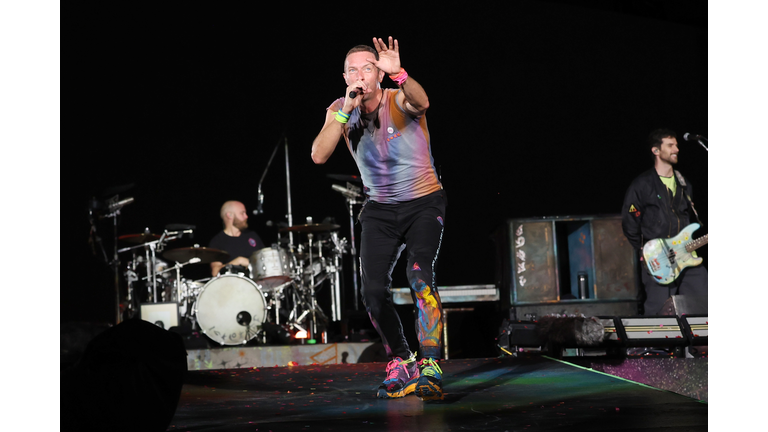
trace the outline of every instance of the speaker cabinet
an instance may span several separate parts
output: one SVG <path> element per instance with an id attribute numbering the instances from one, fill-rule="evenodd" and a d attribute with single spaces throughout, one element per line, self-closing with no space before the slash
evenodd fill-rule
<path id="1" fill-rule="evenodd" d="M 509 219 L 494 237 L 497 244 L 497 278 L 499 282 L 502 305 L 508 307 L 569 301 L 625 302 L 635 304 L 639 288 L 636 253 L 623 235 L 620 215 L 610 216 L 557 217 Z M 609 315 L 611 311 L 602 314 Z"/>

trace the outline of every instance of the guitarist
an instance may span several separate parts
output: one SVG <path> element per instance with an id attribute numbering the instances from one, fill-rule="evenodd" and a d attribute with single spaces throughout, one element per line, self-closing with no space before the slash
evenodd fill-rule
<path id="1" fill-rule="evenodd" d="M 649 240 L 673 237 L 690 224 L 693 217 L 698 221 L 691 199 L 692 195 L 692 186 L 673 166 L 677 164 L 679 151 L 675 132 L 665 129 L 657 129 L 649 134 L 648 143 L 653 156 L 654 167 L 636 177 L 629 187 L 624 198 L 622 214 L 622 226 L 624 234 L 633 248 L 638 251 L 642 261 L 642 246 Z M 639 296 L 642 305 L 640 313 L 644 315 L 657 315 L 665 302 L 671 295 L 702 296 L 706 298 L 708 290 L 708 274 L 705 266 L 689 267 L 673 282 L 668 285 L 657 284 L 648 271 L 645 262 L 640 263 L 643 287 Z"/>

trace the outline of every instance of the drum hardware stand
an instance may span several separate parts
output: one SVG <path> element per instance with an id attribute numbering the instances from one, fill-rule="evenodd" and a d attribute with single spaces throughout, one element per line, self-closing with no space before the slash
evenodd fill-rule
<path id="1" fill-rule="evenodd" d="M 141 280 L 151 280 L 150 292 L 152 297 L 152 302 L 157 303 L 157 263 L 156 252 L 162 252 L 166 242 L 179 238 L 185 233 L 191 233 L 192 230 L 170 232 L 165 230 L 160 239 L 116 250 L 115 256 L 120 253 L 144 247 L 146 256 L 147 276 Z M 129 280 L 128 289 L 128 298 L 131 300 L 133 288 L 130 282 L 130 276 L 126 276 Z M 145 234 L 149 234 L 149 229 L 145 229 Z"/>
<path id="2" fill-rule="evenodd" d="M 144 250 L 147 255 L 147 259 L 146 262 L 148 278 L 152 277 L 151 278 L 151 285 L 152 302 L 157 304 L 157 283 L 156 250 L 158 245 L 154 242 L 151 242 L 145 245 L 148 247 Z"/>
<path id="3" fill-rule="evenodd" d="M 353 292 L 354 294 L 354 310 L 358 312 L 358 303 L 359 293 L 357 260 L 357 256 L 355 236 L 354 204 L 364 204 L 366 201 L 359 201 L 362 197 L 360 188 L 347 181 L 346 188 L 336 184 L 332 185 L 332 189 L 342 194 L 345 198 L 348 207 L 350 224 L 350 252 L 352 259 Z"/>
<path id="4" fill-rule="evenodd" d="M 342 319 L 341 314 L 341 280 L 340 276 L 342 269 L 342 264 L 340 258 L 346 245 L 346 239 L 339 240 L 337 232 L 331 232 L 331 239 L 335 247 L 333 257 L 333 266 L 328 268 L 328 273 L 332 272 L 334 276 L 331 280 L 332 290 L 332 321 L 339 321 Z"/>
<path id="5" fill-rule="evenodd" d="M 153 294 L 152 298 L 153 302 L 156 302 L 155 291 L 156 275 L 155 277 L 156 269 L 156 264 L 155 249 L 156 245 L 159 240 L 140 244 L 139 245 L 126 247 L 116 251 L 116 253 L 120 253 L 140 248 L 145 248 L 147 275 L 149 275 L 141 279 L 145 280 L 152 279 L 152 284 L 150 292 Z M 128 297 L 131 298 L 132 296 L 130 292 L 133 290 L 132 284 L 129 284 L 129 292 Z M 147 228 L 144 233 L 150 233 Z M 135 258 L 132 262 L 136 262 Z"/>
<path id="6" fill-rule="evenodd" d="M 308 311 L 305 311 L 304 315 L 303 313 L 300 319 L 290 323 L 290 326 L 294 328 L 303 332 L 307 333 L 307 330 L 300 326 L 298 323 L 302 319 L 303 319 Z M 304 341 L 302 338 L 302 343 L 304 343 Z"/>
<path id="7" fill-rule="evenodd" d="M 317 331 L 316 307 L 317 305 L 315 295 L 313 256 L 313 240 L 314 236 L 310 231 L 307 235 L 308 240 L 310 280 L 310 288 L 309 292 L 310 296 L 310 303 L 309 310 L 312 314 L 312 320 L 311 325 L 312 335 L 315 335 Z M 301 280 L 302 284 L 304 283 L 303 270 L 300 274 L 302 275 Z"/>
<path id="8" fill-rule="evenodd" d="M 280 296 L 282 295 L 282 291 L 288 286 L 293 284 L 293 281 L 287 282 L 275 288 L 273 291 L 274 298 L 273 301 L 275 305 L 275 324 L 278 325 L 280 324 L 280 317 L 279 315 L 281 303 L 280 302 Z"/>
<path id="9" fill-rule="evenodd" d="M 202 261 L 199 257 L 193 257 L 188 262 L 182 263 L 176 262 L 173 268 L 166 269 L 156 274 L 161 274 L 166 273 L 171 271 L 175 271 L 176 275 L 176 303 L 180 304 L 182 296 L 181 289 L 181 281 L 182 281 L 180 272 L 181 268 L 185 266 L 190 264 L 194 264 L 198 263 Z M 186 304 L 188 301 L 186 295 L 184 299 L 185 306 L 192 306 Z M 173 299 L 166 299 L 166 301 L 170 301 Z"/>
<path id="10" fill-rule="evenodd" d="M 125 272 L 125 276 L 127 284 L 127 292 L 126 299 L 128 312 L 128 316 L 132 317 L 135 312 L 135 308 L 133 302 L 133 283 L 139 281 L 138 276 L 135 270 L 135 254 L 134 258 L 131 262 L 131 266 Z"/>
<path id="11" fill-rule="evenodd" d="M 311 313 L 313 316 L 312 320 L 316 320 L 316 313 L 325 319 L 326 318 L 320 309 L 308 308 L 295 320 L 289 323 L 289 325 L 295 328 L 306 332 L 307 330 L 298 324 L 304 320 Z M 309 325 L 311 338 L 316 339 L 317 333 L 318 335 L 316 322 L 310 320 Z"/>
<path id="12" fill-rule="evenodd" d="M 306 297 L 307 291 L 304 287 L 303 274 L 303 268 L 298 272 L 299 282 L 298 286 L 294 281 L 284 285 L 293 285 L 296 289 L 292 290 L 293 307 L 289 316 L 286 324 L 296 329 L 303 331 L 308 331 L 304 327 L 299 324 L 303 321 L 312 313 L 308 327 L 313 337 L 316 333 L 316 312 L 323 313 L 320 311 L 316 311 L 316 304 L 312 289 L 309 298 Z M 279 314 L 279 310 L 277 310 L 275 315 Z M 303 310 L 299 315 L 299 309 Z"/>

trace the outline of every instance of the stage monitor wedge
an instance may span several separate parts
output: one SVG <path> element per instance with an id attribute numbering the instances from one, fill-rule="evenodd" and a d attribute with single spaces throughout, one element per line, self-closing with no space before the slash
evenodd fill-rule
<path id="1" fill-rule="evenodd" d="M 674 316 L 640 316 L 636 317 L 623 317 L 618 319 L 619 330 L 622 334 L 626 346 L 630 347 L 679 346 L 686 346 L 689 342 L 679 318 Z"/>

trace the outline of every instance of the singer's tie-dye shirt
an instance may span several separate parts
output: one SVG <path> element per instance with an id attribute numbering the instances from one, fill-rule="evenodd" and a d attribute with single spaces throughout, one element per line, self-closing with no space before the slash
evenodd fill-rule
<path id="1" fill-rule="evenodd" d="M 378 112 L 379 128 L 375 127 L 376 113 L 361 119 L 360 109 L 356 108 L 350 115 L 347 142 L 348 147 L 359 168 L 365 192 L 371 200 L 381 203 L 390 203 L 410 201 L 432 193 L 442 188 L 435 169 L 431 149 L 430 138 L 425 115 L 414 117 L 403 110 L 396 101 L 396 96 L 400 89 L 383 89 L 383 97 Z M 343 107 L 344 98 L 339 98 L 328 109 L 336 112 Z"/>

